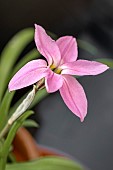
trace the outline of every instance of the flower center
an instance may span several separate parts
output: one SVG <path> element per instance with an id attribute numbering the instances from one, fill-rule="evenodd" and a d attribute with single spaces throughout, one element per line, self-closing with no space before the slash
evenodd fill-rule
<path id="1" fill-rule="evenodd" d="M 53 64 L 50 66 L 50 69 L 54 72 L 58 74 L 61 74 L 62 69 L 58 68 Z"/>

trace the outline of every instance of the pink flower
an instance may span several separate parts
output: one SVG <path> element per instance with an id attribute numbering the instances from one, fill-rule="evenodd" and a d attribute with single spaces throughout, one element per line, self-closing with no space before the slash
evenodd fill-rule
<path id="1" fill-rule="evenodd" d="M 109 68 L 105 65 L 98 62 L 93 61 L 81 60 L 77 60 L 78 51 L 77 48 L 77 44 L 76 39 L 71 36 L 65 36 L 60 38 L 56 41 L 54 41 L 51 37 L 47 35 L 45 31 L 41 26 L 37 25 L 35 25 L 35 41 L 38 51 L 45 57 L 47 61 L 46 61 L 42 59 L 34 60 L 29 62 L 18 71 L 11 80 L 9 84 L 9 89 L 10 91 L 20 89 L 22 88 L 33 84 L 40 80 L 40 79 L 45 78 L 45 86 L 47 90 L 47 92 L 51 93 L 56 91 L 59 90 L 62 97 L 65 103 L 71 111 L 83 121 L 87 113 L 87 99 L 84 91 L 82 87 L 77 80 L 73 77 L 71 75 L 83 76 L 84 75 L 96 75 L 101 73 L 108 69 Z"/>

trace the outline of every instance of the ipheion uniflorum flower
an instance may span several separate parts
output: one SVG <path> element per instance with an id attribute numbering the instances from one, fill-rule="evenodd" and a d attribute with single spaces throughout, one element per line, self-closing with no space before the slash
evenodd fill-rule
<path id="1" fill-rule="evenodd" d="M 46 60 L 41 59 L 33 60 L 29 62 L 18 71 L 14 76 L 9 83 L 9 91 L 11 91 L 23 88 L 33 84 L 36 83 L 43 78 L 45 78 L 45 86 L 48 93 L 51 93 L 56 91 L 59 90 L 62 97 L 65 103 L 70 110 L 83 121 L 87 113 L 87 99 L 83 88 L 77 80 L 72 75 L 82 76 L 87 75 L 96 75 L 102 73 L 108 69 L 108 66 L 99 62 L 91 61 L 77 59 L 78 54 L 77 43 L 75 38 L 71 36 L 64 36 L 55 41 L 49 36 L 46 33 L 44 29 L 40 26 L 35 24 L 35 41 L 37 49 L 45 58 Z"/>

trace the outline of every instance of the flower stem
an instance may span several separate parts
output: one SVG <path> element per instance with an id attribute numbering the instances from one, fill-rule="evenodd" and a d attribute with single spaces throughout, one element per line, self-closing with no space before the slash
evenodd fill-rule
<path id="1" fill-rule="evenodd" d="M 20 116 L 22 117 L 18 117 L 20 118 L 16 120 L 11 127 L 9 132 L 6 138 L 2 144 L 1 143 L 0 152 L 0 170 L 5 170 L 6 165 L 7 161 L 7 158 L 10 150 L 11 144 L 14 138 L 17 131 L 22 125 L 25 119 L 26 121 L 27 117 L 31 115 L 32 113 L 33 115 L 33 111 L 29 111 L 31 110 L 27 111 L 22 115 Z"/>
<path id="2" fill-rule="evenodd" d="M 5 162 L 6 164 L 6 158 L 1 157 L 0 160 L 0 167 L 1 169 L 0 170 L 5 170 L 5 165 L 6 167 Z"/>
<path id="3" fill-rule="evenodd" d="M 0 140 L 5 136 L 14 122 L 26 111 L 32 102 L 35 96 L 37 90 L 35 85 L 33 88 L 33 89 L 22 102 L 18 107 L 11 117 L 9 119 L 6 125 L 3 129 L 0 134 Z"/>
<path id="4" fill-rule="evenodd" d="M 0 134 L 0 143 L 7 133 L 8 133 L 7 137 L 3 144 L 1 146 L 1 142 L 0 145 L 0 170 L 5 170 L 7 159 L 8 154 L 10 145 L 11 144 L 13 139 L 15 135 L 17 130 L 19 127 L 21 123 L 17 124 L 17 126 L 15 129 L 15 122 L 19 120 L 16 120 L 26 111 L 31 104 L 35 97 L 35 95 L 37 91 L 42 89 L 43 87 L 44 89 L 44 79 L 41 79 L 41 80 L 37 82 L 36 87 L 34 84 L 33 89 L 26 97 L 18 107 L 16 110 L 9 119 L 6 125 L 3 129 Z"/>
<path id="5" fill-rule="evenodd" d="M 0 136 L 0 140 L 5 136 L 10 128 L 11 125 L 7 123 L 3 130 L 1 131 Z"/>

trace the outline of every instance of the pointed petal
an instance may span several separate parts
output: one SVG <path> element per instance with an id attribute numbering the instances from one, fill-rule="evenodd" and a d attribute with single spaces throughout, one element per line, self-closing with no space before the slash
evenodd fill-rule
<path id="1" fill-rule="evenodd" d="M 49 69 L 49 74 L 46 78 L 45 76 L 45 85 L 48 92 L 49 93 L 51 93 L 57 91 L 60 87 L 61 89 L 62 83 L 63 85 L 63 80 L 62 75 L 57 74 L 50 70 Z"/>
<path id="2" fill-rule="evenodd" d="M 37 60 L 33 60 L 29 62 L 18 71 L 14 76 L 9 83 L 9 91 L 11 91 L 23 88 L 30 85 L 35 83 L 39 80 L 47 75 L 47 65 L 46 61 L 39 59 Z"/>
<path id="3" fill-rule="evenodd" d="M 70 63 L 65 64 L 60 67 L 64 70 L 62 70 L 62 74 L 78 75 L 80 76 L 87 75 L 97 75 L 102 73 L 108 69 L 109 67 L 106 65 L 95 61 L 81 60 L 77 60 L 76 62 Z"/>
<path id="4" fill-rule="evenodd" d="M 83 121 L 85 116 L 86 116 L 87 112 L 87 99 L 84 91 L 82 87 L 79 83 L 74 77 L 67 75 L 63 75 L 64 79 L 64 82 L 61 88 L 60 89 L 60 93 L 64 101 L 67 106 L 75 115 L 79 117 L 81 121 Z"/>
<path id="5" fill-rule="evenodd" d="M 62 64 L 64 63 L 76 61 L 78 54 L 77 44 L 76 39 L 71 36 L 65 36 L 60 38 L 56 41 L 56 42 L 60 50 L 61 56 L 61 61 L 62 59 L 61 64 Z"/>
<path id="6" fill-rule="evenodd" d="M 59 49 L 56 43 L 52 38 L 51 40 L 51 37 L 47 35 L 44 29 L 40 26 L 35 24 L 35 42 L 38 50 L 47 60 L 50 67 L 51 64 L 55 64 L 57 66 L 61 58 Z"/>

